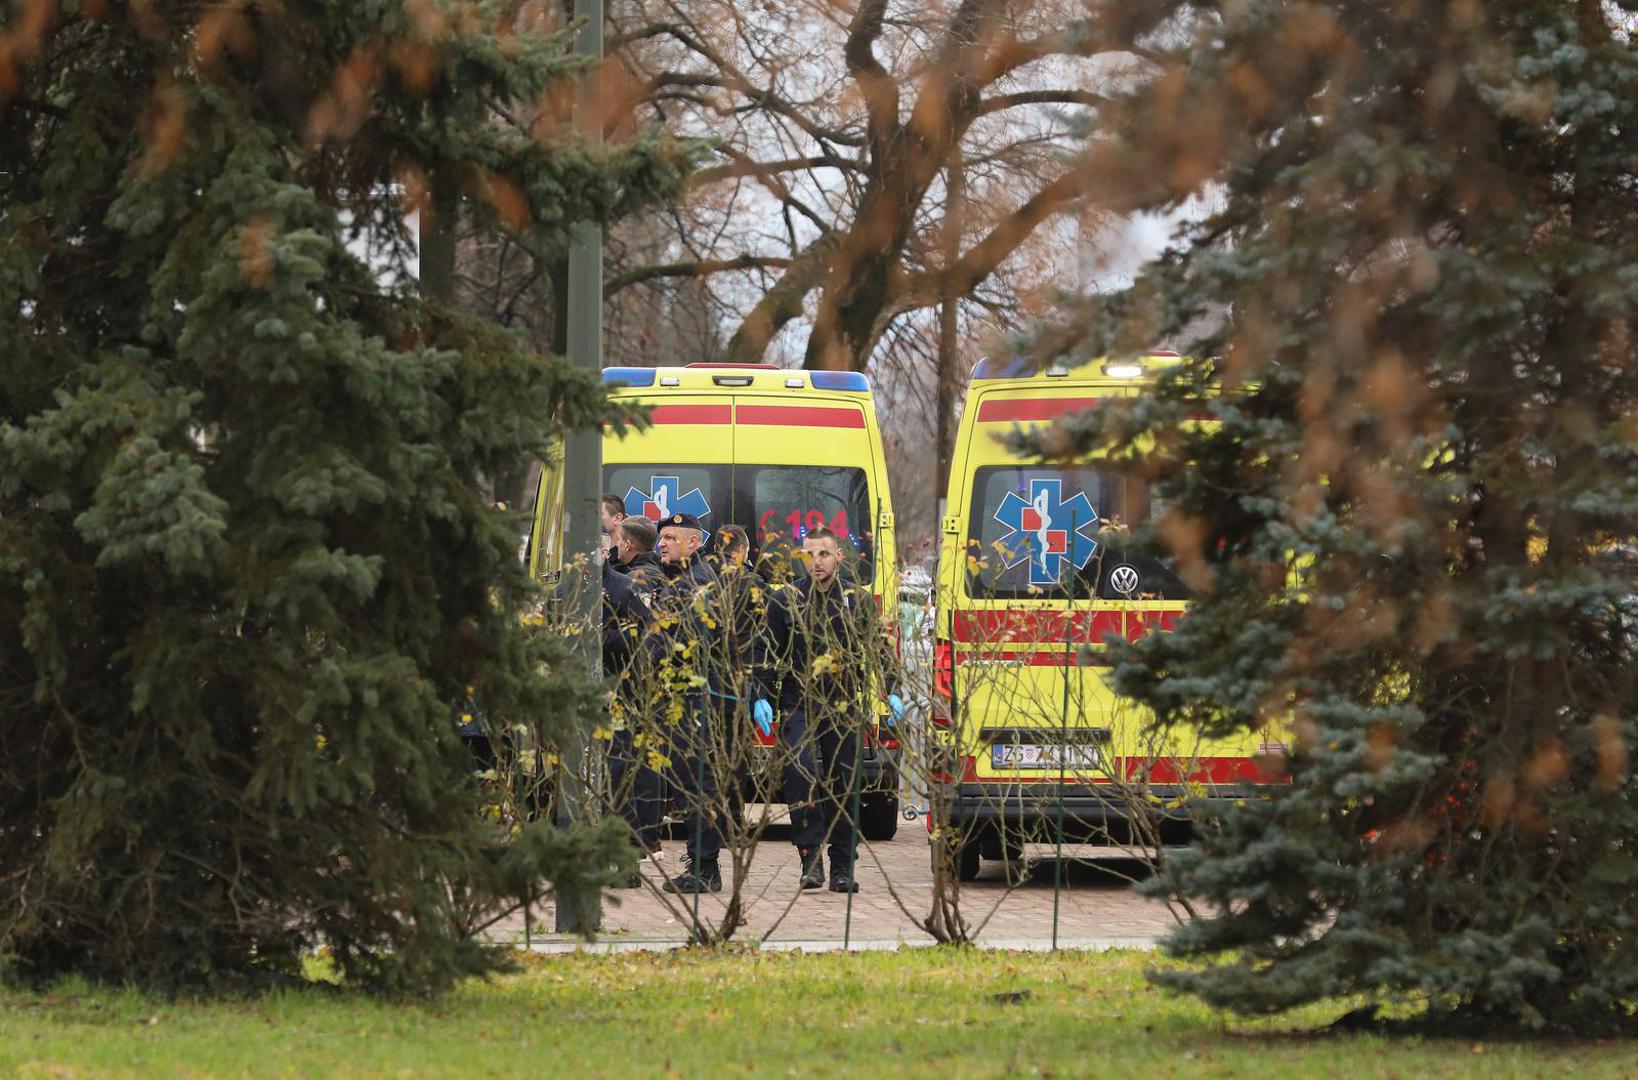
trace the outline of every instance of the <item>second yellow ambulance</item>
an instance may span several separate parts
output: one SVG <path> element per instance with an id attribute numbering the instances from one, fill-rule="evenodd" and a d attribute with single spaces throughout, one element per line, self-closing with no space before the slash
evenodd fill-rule
<path id="1" fill-rule="evenodd" d="M 974 372 L 954 448 L 941 543 L 935 640 L 935 721 L 945 727 L 955 754 L 946 782 L 945 825 L 956 833 L 959 876 L 974 878 L 984 858 L 1015 861 L 1030 842 L 1151 847 L 1181 839 L 1211 800 L 1239 798 L 1278 775 L 1268 755 L 1280 749 L 1270 736 L 1220 742 L 1149 730 L 1144 712 L 1112 690 L 1103 642 L 1169 631 L 1186 610 L 1189 590 L 1165 562 L 1138 553 L 1125 542 L 1126 528 L 1149 520 L 1153 509 L 1145 485 L 1088 459 L 1069 464 L 1034 464 L 1014 456 L 1001 441 L 1009 433 L 1138 393 L 1146 378 L 1176 356 L 1156 354 L 1131 361 L 1039 370 L 1034 365 L 981 362 Z"/>

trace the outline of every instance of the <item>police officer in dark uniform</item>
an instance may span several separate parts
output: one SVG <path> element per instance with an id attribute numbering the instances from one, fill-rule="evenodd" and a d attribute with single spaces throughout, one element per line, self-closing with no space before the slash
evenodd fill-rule
<path id="1" fill-rule="evenodd" d="M 648 858 L 657 858 L 661 848 L 661 826 L 664 810 L 665 790 L 662 776 L 648 764 L 648 746 L 643 728 L 644 695 L 638 680 L 633 678 L 632 662 L 648 632 L 652 617 L 640 582 L 606 562 L 603 566 L 604 628 L 603 639 L 604 675 L 616 681 L 611 709 L 615 717 L 609 750 L 610 786 L 617 808 L 632 830 L 633 838 Z M 622 883 L 627 888 L 640 887 L 641 876 L 633 870 Z"/>
<path id="2" fill-rule="evenodd" d="M 617 704 L 619 720 L 612 733 L 609 758 L 611 789 L 621 815 L 631 827 L 635 839 L 650 860 L 662 859 L 661 828 L 667 797 L 665 779 L 651 764 L 651 751 L 663 751 L 649 713 L 649 702 L 641 679 L 625 678 L 618 685 Z M 626 516 L 613 525 L 613 569 L 629 578 L 633 588 L 645 605 L 652 602 L 668 582 L 655 549 L 658 531 L 647 517 Z M 627 887 L 639 887 L 642 879 L 634 872 L 626 880 Z"/>
<path id="3" fill-rule="evenodd" d="M 664 884 L 667 892 L 696 893 L 720 891 L 721 878 L 718 860 L 722 841 L 715 820 L 719 800 L 714 771 L 704 752 L 707 740 L 707 697 L 712 665 L 709 661 L 712 634 L 704 594 L 716 583 L 716 573 L 700 552 L 704 531 L 694 514 L 674 514 L 659 523 L 659 551 L 667 583 L 654 599 L 652 628 L 644 642 L 643 657 L 659 714 L 656 720 L 670 731 L 668 783 L 686 802 L 685 837 L 689 870 Z"/>
<path id="4" fill-rule="evenodd" d="M 756 659 L 756 640 L 765 626 L 768 585 L 751 565 L 749 539 L 743 527 L 726 523 L 715 532 L 713 561 L 719 581 L 709 595 L 708 611 L 715 624 L 712 657 L 715 668 L 709 683 L 715 729 L 712 733 L 712 748 L 719 766 L 718 774 L 728 786 L 728 812 L 737 821 L 742 804 L 742 779 L 748 765 L 741 752 L 750 734 L 749 700 L 754 697 L 751 671 Z"/>
<path id="5" fill-rule="evenodd" d="M 717 552 L 715 563 L 722 610 L 731 616 L 731 625 L 724 627 L 723 647 L 719 652 L 731 670 L 741 674 L 748 673 L 754 660 L 753 645 L 765 619 L 767 583 L 751 565 L 749 540 L 744 528 L 730 524 L 722 527 L 716 534 Z"/>
<path id="6" fill-rule="evenodd" d="M 614 529 L 614 569 L 632 578 L 640 594 L 653 595 L 662 589 L 668 579 L 656 549 L 658 534 L 655 524 L 645 517 L 633 516 L 622 519 Z"/>
<path id="7" fill-rule="evenodd" d="M 805 535 L 802 555 L 808 566 L 808 576 L 772 590 L 755 676 L 760 697 L 752 706 L 757 726 L 770 731 L 775 701 L 779 708 L 781 742 L 786 752 L 783 793 L 792 818 L 792 841 L 801 853 L 801 888 L 820 888 L 826 883 L 821 848 L 828 841 L 831 864 L 829 887 L 832 892 L 855 892 L 855 833 L 851 802 L 858 765 L 860 730 L 866 719 L 866 694 L 876 677 L 885 683 L 895 715 L 903 711 L 893 687 L 886 642 L 878 624 L 872 592 L 845 579 L 839 538 L 830 529 L 818 528 Z"/>
<path id="8" fill-rule="evenodd" d="M 650 619 L 650 611 L 631 577 L 621 573 L 605 562 L 602 568 L 603 627 L 602 631 L 603 669 L 605 677 L 619 678 L 625 674 L 633 655 L 645 632 Z"/>

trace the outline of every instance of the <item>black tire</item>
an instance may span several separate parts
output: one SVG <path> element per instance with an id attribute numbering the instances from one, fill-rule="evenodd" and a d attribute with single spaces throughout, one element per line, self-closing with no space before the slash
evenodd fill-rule
<path id="1" fill-rule="evenodd" d="M 1002 863 L 1006 880 L 1013 885 L 1020 884 L 1028 878 L 1028 864 L 1024 854 L 1022 835 L 1002 832 L 987 837 L 981 848 L 981 853 L 984 858 Z"/>
<path id="2" fill-rule="evenodd" d="M 864 839 L 875 842 L 891 841 L 896 834 L 899 823 L 899 801 L 896 795 L 880 793 L 861 796 L 859 830 Z"/>
<path id="3" fill-rule="evenodd" d="M 978 844 L 973 841 L 968 841 L 957 848 L 954 861 L 958 881 L 966 882 L 976 880 L 981 867 L 981 858 Z"/>

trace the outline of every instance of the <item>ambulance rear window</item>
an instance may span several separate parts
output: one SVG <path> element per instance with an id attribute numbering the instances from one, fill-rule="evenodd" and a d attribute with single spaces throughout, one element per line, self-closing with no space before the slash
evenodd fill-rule
<path id="1" fill-rule="evenodd" d="M 627 515 L 646 516 L 657 523 L 676 513 L 693 513 L 709 533 L 728 520 L 731 467 L 726 465 L 682 465 L 655 463 L 604 467 L 605 490 L 619 495 L 624 501 Z"/>
<path id="2" fill-rule="evenodd" d="M 871 510 L 867 477 L 863 469 L 835 466 L 751 466 L 738 465 L 739 472 L 752 471 L 750 487 L 759 546 L 768 553 L 800 547 L 802 537 L 822 525 L 839 535 L 867 566 L 871 556 Z"/>
<path id="3" fill-rule="evenodd" d="M 976 469 L 969 531 L 968 593 L 975 598 L 1060 600 L 1067 599 L 1186 599 L 1186 588 L 1162 561 L 1129 549 L 1119 532 L 1105 531 L 1111 521 L 1136 526 L 1148 519 L 1149 502 L 1142 484 L 1092 467 L 994 466 Z"/>

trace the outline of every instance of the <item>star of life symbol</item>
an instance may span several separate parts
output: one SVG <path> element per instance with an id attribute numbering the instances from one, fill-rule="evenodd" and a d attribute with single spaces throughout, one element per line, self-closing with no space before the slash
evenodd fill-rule
<path id="1" fill-rule="evenodd" d="M 709 502 L 698 487 L 681 494 L 680 479 L 675 476 L 653 476 L 650 480 L 650 490 L 645 492 L 634 486 L 630 487 L 624 498 L 626 514 L 633 516 L 643 516 L 659 525 L 673 514 L 690 513 L 702 520 L 711 513 Z"/>
<path id="2" fill-rule="evenodd" d="M 1012 531 L 999 542 L 1004 565 L 1009 569 L 1029 560 L 1029 584 L 1046 586 L 1060 583 L 1066 559 L 1078 570 L 1083 569 L 1097 549 L 1097 542 L 1084 533 L 1098 522 L 1097 513 L 1084 492 L 1077 492 L 1068 500 L 1063 499 L 1061 478 L 1030 480 L 1028 500 L 1010 491 L 993 517 Z"/>

